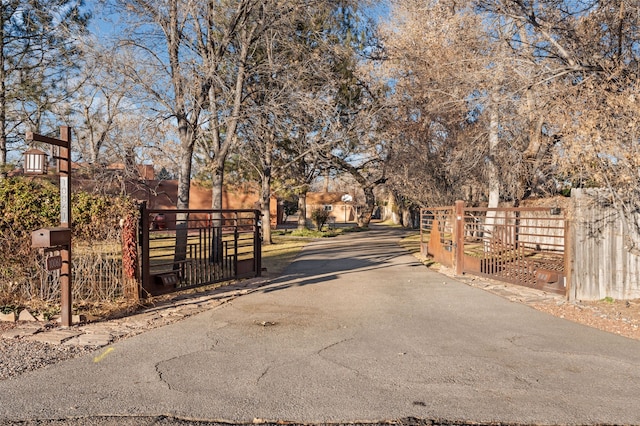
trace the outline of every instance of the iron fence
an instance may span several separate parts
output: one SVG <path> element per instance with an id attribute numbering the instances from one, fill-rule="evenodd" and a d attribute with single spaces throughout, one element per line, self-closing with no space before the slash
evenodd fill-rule
<path id="1" fill-rule="evenodd" d="M 454 268 L 457 274 L 469 273 L 566 295 L 565 251 L 566 237 L 566 221 L 562 210 L 555 208 L 467 208 L 460 202 L 451 207 L 423 209 L 421 213 L 421 247 L 423 255 L 429 255 L 442 264 Z"/>
<path id="2" fill-rule="evenodd" d="M 147 209 L 143 204 L 141 214 L 140 234 L 142 288 L 144 294 L 155 295 L 241 278 L 261 276 L 261 264 L 260 212 L 256 210 L 189 210 Z"/>

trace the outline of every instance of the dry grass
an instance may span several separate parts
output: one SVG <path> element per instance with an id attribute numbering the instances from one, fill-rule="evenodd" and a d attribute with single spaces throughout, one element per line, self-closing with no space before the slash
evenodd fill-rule
<path id="1" fill-rule="evenodd" d="M 215 288 L 223 286 L 229 283 L 216 283 L 210 285 L 142 300 L 138 302 L 122 299 L 107 303 L 83 304 L 77 307 L 77 312 L 84 314 L 90 319 L 102 319 L 118 317 L 129 315 L 144 307 L 149 306 L 178 297 L 184 297 L 189 294 L 197 295 Z M 262 264 L 266 271 L 262 275 L 269 278 L 277 277 L 295 258 L 303 247 L 314 238 L 296 237 L 281 235 L 273 236 L 274 244 L 262 246 Z"/>
<path id="2" fill-rule="evenodd" d="M 407 236 L 403 238 L 399 241 L 399 245 L 409 251 L 410 253 L 419 258 L 420 252 L 420 233 L 418 232 L 412 233 Z"/>
<path id="3" fill-rule="evenodd" d="M 334 237 L 347 232 L 358 232 L 363 230 L 358 228 L 348 228 L 340 228 L 324 231 L 309 230 L 277 231 L 272 233 L 272 237 L 273 245 L 262 245 L 262 264 L 266 271 L 263 275 L 267 277 L 274 277 L 279 275 L 295 258 L 303 247 L 315 239 L 320 238 Z"/>
<path id="4" fill-rule="evenodd" d="M 265 276 L 270 277 L 274 277 L 280 275 L 283 271 L 295 258 L 303 247 L 313 240 L 313 238 L 297 237 L 274 235 L 273 240 L 274 244 L 268 245 L 263 245 L 262 250 L 262 265 L 266 270 Z"/>

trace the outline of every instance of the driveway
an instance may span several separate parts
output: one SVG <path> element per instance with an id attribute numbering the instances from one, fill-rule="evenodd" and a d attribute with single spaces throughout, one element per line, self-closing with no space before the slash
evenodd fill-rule
<path id="1" fill-rule="evenodd" d="M 84 423 L 107 418 L 121 423 L 163 416 L 247 424 L 258 420 L 306 423 L 389 421 L 410 418 L 448 422 L 527 424 L 640 424 L 640 341 L 631 340 L 558 319 L 426 269 L 396 244 L 403 231 L 377 227 L 371 231 L 318 241 L 308 245 L 280 278 L 259 290 L 196 316 L 119 342 L 93 354 L 0 382 L 0 420 L 9 421 L 44 419 Z"/>

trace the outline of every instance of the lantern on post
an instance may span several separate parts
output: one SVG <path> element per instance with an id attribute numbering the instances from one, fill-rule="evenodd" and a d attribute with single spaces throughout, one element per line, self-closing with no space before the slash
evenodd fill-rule
<path id="1" fill-rule="evenodd" d="M 47 154 L 40 150 L 33 148 L 24 152 L 24 173 L 30 175 L 43 175 L 47 173 Z"/>
<path id="2" fill-rule="evenodd" d="M 71 326 L 72 320 L 72 290 L 71 235 L 71 190 L 70 186 L 71 164 L 71 129 L 66 126 L 60 126 L 60 138 L 53 138 L 29 132 L 25 136 L 25 140 L 53 145 L 60 148 L 58 157 L 59 171 L 60 201 L 60 226 L 55 228 L 44 228 L 32 232 L 32 247 L 60 251 L 60 258 L 53 266 L 60 266 L 61 308 L 61 321 L 63 326 Z M 33 167 L 34 171 L 38 161 L 35 156 L 27 157 L 25 152 L 25 173 L 27 173 L 27 166 L 30 157 L 34 162 Z M 43 167 L 38 170 L 45 170 L 46 163 L 45 158 L 46 154 L 42 153 L 41 159 Z"/>

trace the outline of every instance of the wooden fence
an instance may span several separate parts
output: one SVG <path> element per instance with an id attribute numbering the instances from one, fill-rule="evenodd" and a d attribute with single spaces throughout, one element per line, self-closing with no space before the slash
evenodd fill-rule
<path id="1" fill-rule="evenodd" d="M 638 244 L 640 236 L 634 227 L 625 227 L 619 211 L 609 204 L 598 201 L 599 197 L 596 190 L 573 189 L 571 195 L 573 206 L 570 219 L 572 236 L 571 240 L 572 278 L 570 299 L 583 300 L 598 300 L 607 297 L 623 300 L 640 298 L 640 258 L 630 247 L 630 241 Z"/>
<path id="2" fill-rule="evenodd" d="M 75 240 L 72 258 L 72 300 L 76 303 L 84 302 L 91 303 L 111 302 L 119 298 L 127 295 L 131 287 L 135 288 L 138 284 L 130 280 L 122 274 L 122 242 L 121 229 L 116 228 L 103 240 L 99 241 Z M 51 252 L 34 254 L 36 261 L 35 266 L 31 265 L 32 277 L 20 286 L 20 297 L 33 300 L 39 300 L 56 303 L 60 297 L 60 269 L 48 270 L 46 257 L 58 255 L 60 251 L 49 251 Z"/>

